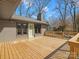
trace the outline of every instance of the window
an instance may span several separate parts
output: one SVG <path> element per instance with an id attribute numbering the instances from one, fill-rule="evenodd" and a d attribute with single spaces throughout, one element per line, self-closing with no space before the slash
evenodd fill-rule
<path id="1" fill-rule="evenodd" d="M 18 24 L 16 25 L 17 27 L 17 34 L 20 35 L 27 34 L 28 29 L 27 31 L 28 28 L 28 25 L 26 24 Z"/>

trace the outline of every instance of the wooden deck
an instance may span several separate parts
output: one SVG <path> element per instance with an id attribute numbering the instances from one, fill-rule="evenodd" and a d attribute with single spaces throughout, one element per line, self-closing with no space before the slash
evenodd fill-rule
<path id="1" fill-rule="evenodd" d="M 21 40 L 13 42 L 8 42 L 0 43 L 0 59 L 43 59 L 47 56 L 52 52 L 54 51 L 66 42 L 66 40 L 54 38 L 50 37 L 42 36 L 43 37 L 35 38 L 35 40 L 29 41 L 25 40 Z"/>
<path id="2" fill-rule="evenodd" d="M 79 59 L 79 32 L 78 34 L 74 36 L 74 37 L 70 39 L 68 43 L 69 43 L 70 49 L 70 54 L 69 59 Z"/>

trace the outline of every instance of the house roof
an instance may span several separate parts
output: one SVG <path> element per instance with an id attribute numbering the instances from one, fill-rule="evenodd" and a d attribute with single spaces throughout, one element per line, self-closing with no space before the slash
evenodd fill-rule
<path id="1" fill-rule="evenodd" d="M 48 23 L 44 21 L 42 21 L 34 20 L 34 19 L 21 16 L 14 16 L 16 15 L 12 16 L 12 18 L 11 19 L 18 22 L 23 22 L 36 23 L 44 24 L 48 25 Z"/>
<path id="2" fill-rule="evenodd" d="M 19 5 L 21 0 L 0 0 L 0 18 L 6 20 L 10 19 L 13 14 L 13 12 L 14 14 L 16 7 L 17 9 L 18 3 Z"/>
<path id="3" fill-rule="evenodd" d="M 17 7 L 20 3 L 21 0 L 0 0 L 0 19 L 7 20 L 13 19 L 11 20 L 16 21 L 17 21 L 21 22 L 19 21 L 24 22 L 29 22 L 34 23 L 47 24 L 45 21 L 41 21 L 30 19 L 32 18 L 28 18 L 21 16 L 17 16 L 13 15 Z"/>

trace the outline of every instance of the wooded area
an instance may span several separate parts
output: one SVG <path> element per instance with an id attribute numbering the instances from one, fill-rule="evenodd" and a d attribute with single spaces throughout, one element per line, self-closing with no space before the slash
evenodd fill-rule
<path id="1" fill-rule="evenodd" d="M 54 18 L 52 14 L 51 18 L 50 16 L 47 22 L 49 23 L 49 27 L 52 27 L 53 30 L 60 31 L 65 31 L 67 26 L 68 29 L 69 27 L 68 23 L 69 25 L 70 23 L 70 27 L 72 27 L 70 31 L 71 31 L 71 30 L 75 32 L 76 30 L 78 33 L 79 29 L 79 24 L 78 20 L 79 22 L 78 17 L 79 19 L 78 14 L 79 10 L 78 12 L 79 6 L 79 0 L 58 0 L 56 1 L 56 5 L 55 8 L 51 11 L 53 12 L 57 12 L 58 15 L 55 20 L 55 16 Z M 46 21 L 45 18 L 45 14 L 48 12 L 46 11 L 48 4 L 49 6 L 49 4 L 51 0 L 39 0 L 41 1 L 37 0 L 33 0 L 25 1 L 27 0 L 22 0 L 21 4 L 19 6 L 19 14 L 22 15 L 23 9 L 21 8 L 25 7 L 23 5 L 24 2 L 26 6 L 27 6 L 25 11 L 26 17 L 30 17 L 30 18 L 34 15 L 35 15 L 37 20 L 42 20 Z M 31 10 L 34 9 L 34 10 L 32 13 Z M 51 5 L 50 7 L 52 8 Z M 68 22 L 70 21 L 71 23 Z"/>

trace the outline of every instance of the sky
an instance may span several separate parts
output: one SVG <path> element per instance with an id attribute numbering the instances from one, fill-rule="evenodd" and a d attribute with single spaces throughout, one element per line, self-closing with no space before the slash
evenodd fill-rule
<path id="1" fill-rule="evenodd" d="M 51 17 L 55 19 L 58 18 L 59 15 L 58 12 L 56 11 L 56 9 L 55 9 L 57 5 L 56 4 L 57 3 L 57 0 L 50 0 L 49 4 L 43 8 L 43 11 L 44 11 L 44 19 L 45 19 L 47 20 L 50 19 Z M 26 10 L 28 9 L 29 6 L 32 6 L 33 3 L 30 3 L 30 4 L 27 2 L 27 0 L 22 0 L 22 5 L 21 5 L 22 6 L 21 9 L 22 9 L 22 16 L 25 16 L 26 17 L 26 14 L 29 14 L 30 13 L 30 14 L 33 14 L 31 17 L 35 19 L 37 18 L 37 14 L 38 13 L 37 10 L 35 9 L 35 7 L 31 7 L 30 10 L 28 11 L 28 13 L 26 13 L 27 11 Z M 16 9 L 16 15 L 20 15 L 19 9 L 20 10 L 20 7 L 17 7 L 17 9 Z M 79 9 L 76 10 L 79 11 Z M 30 0 L 28 0 L 29 2 Z M 34 14 L 33 13 L 34 13 Z"/>
<path id="2" fill-rule="evenodd" d="M 50 0 L 49 4 L 44 8 L 45 12 L 44 17 L 45 15 L 45 19 L 47 19 L 53 15 L 54 14 L 56 13 L 51 11 L 55 8 L 56 4 L 56 0 Z M 23 1 L 22 6 L 22 16 L 25 16 L 27 14 L 25 13 L 28 7 L 28 3 L 29 4 L 27 1 L 23 0 L 21 1 Z M 37 12 L 34 11 L 34 9 L 30 9 L 31 14 L 33 12 L 35 12 L 35 14 L 31 17 L 36 18 Z M 21 7 L 17 7 L 16 11 L 16 15 L 19 15 L 19 8 Z M 26 5 L 27 3 L 27 7 Z"/>
<path id="3" fill-rule="evenodd" d="M 48 6 L 48 10 L 46 14 L 46 17 L 47 19 L 57 12 L 54 11 L 54 9 L 56 5 L 56 0 L 51 0 L 51 1 Z"/>

